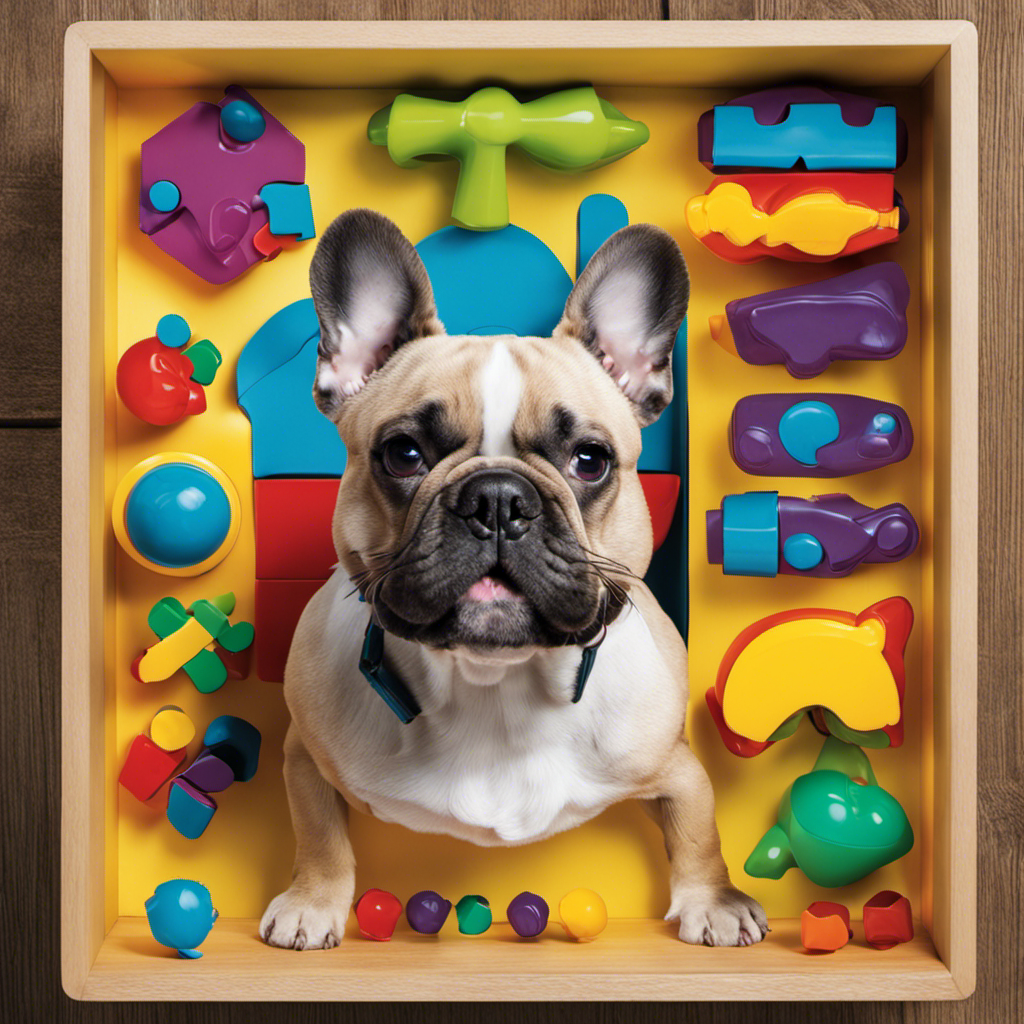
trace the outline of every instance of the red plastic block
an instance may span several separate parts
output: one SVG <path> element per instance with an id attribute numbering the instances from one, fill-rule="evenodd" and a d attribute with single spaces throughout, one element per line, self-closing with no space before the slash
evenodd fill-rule
<path id="1" fill-rule="evenodd" d="M 292 638 L 301 613 L 312 596 L 326 581 L 325 579 L 311 580 L 279 580 L 257 579 L 255 585 L 255 618 L 256 674 L 261 681 L 281 683 Z"/>
<path id="2" fill-rule="evenodd" d="M 639 476 L 651 517 L 653 532 L 653 548 L 656 552 L 665 541 L 672 523 L 678 501 L 680 490 L 680 478 L 676 474 L 641 472 Z"/>
<path id="3" fill-rule="evenodd" d="M 151 799 L 164 784 L 177 773 L 186 760 L 186 752 L 185 748 L 170 752 L 163 750 L 147 736 L 139 735 L 132 742 L 119 777 L 119 783 L 140 800 L 145 801 Z"/>
<path id="4" fill-rule="evenodd" d="M 331 526 L 340 480 L 336 478 L 307 479 L 258 479 L 254 481 L 256 552 L 256 579 L 303 580 L 325 580 L 337 560 L 331 533 Z"/>
<path id="5" fill-rule="evenodd" d="M 863 909 L 863 922 L 866 942 L 877 949 L 884 950 L 912 939 L 914 935 L 911 904 L 907 898 L 892 890 L 885 890 L 878 893 L 866 902 Z"/>
<path id="6" fill-rule="evenodd" d="M 801 940 L 806 950 L 813 952 L 833 952 L 847 944 L 853 934 L 850 925 L 849 911 L 843 904 L 827 901 L 815 901 L 801 915 Z"/>

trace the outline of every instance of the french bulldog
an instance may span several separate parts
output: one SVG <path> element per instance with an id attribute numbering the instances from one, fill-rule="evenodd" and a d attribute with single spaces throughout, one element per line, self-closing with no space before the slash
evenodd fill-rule
<path id="1" fill-rule="evenodd" d="M 670 919 L 686 943 L 742 946 L 759 942 L 769 929 L 761 905 L 732 886 L 721 853 L 710 780 L 686 741 L 687 650 L 675 626 L 641 580 L 652 556 L 652 527 L 637 472 L 642 426 L 653 422 L 672 399 L 671 353 L 690 296 L 686 264 L 674 239 L 656 226 L 633 224 L 610 237 L 580 275 L 552 337 L 448 336 L 439 320 L 426 270 L 408 239 L 384 216 L 362 208 L 344 213 L 324 232 L 312 261 L 309 280 L 321 330 L 313 399 L 337 426 L 348 453 L 332 525 L 339 568 L 307 605 L 294 635 L 283 684 L 291 721 L 285 742 L 284 772 L 297 848 L 291 887 L 270 902 L 259 927 L 267 944 L 297 949 L 330 948 L 340 943 L 354 895 L 355 861 L 348 830 L 349 808 L 422 832 L 444 833 L 481 845 L 529 843 L 576 826 L 625 798 L 639 799 L 662 828 L 670 864 Z"/>

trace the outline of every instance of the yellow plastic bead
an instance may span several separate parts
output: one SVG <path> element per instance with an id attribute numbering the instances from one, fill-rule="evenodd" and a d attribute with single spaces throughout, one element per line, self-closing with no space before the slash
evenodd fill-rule
<path id="1" fill-rule="evenodd" d="M 168 705 L 160 709 L 153 718 L 150 727 L 150 737 L 156 745 L 167 751 L 177 751 L 188 745 L 195 736 L 195 726 L 189 717 L 178 706 Z"/>
<path id="2" fill-rule="evenodd" d="M 563 926 L 570 937 L 580 941 L 589 941 L 597 937 L 606 927 L 608 918 L 607 909 L 602 897 L 591 889 L 577 888 L 565 895 L 559 903 L 559 913 Z"/>

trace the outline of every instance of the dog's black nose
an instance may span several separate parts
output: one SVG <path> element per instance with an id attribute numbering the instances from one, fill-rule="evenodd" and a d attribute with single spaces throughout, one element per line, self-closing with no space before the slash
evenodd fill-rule
<path id="1" fill-rule="evenodd" d="M 465 480 L 451 509 L 453 513 L 463 519 L 473 534 L 481 539 L 488 539 L 497 533 L 504 539 L 516 541 L 529 530 L 531 521 L 539 516 L 542 510 L 541 498 L 533 484 L 524 477 L 509 469 L 480 470 Z"/>

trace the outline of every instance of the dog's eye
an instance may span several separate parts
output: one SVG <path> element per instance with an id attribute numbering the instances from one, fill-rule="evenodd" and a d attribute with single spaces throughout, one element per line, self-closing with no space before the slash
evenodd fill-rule
<path id="1" fill-rule="evenodd" d="M 601 445 L 596 443 L 585 443 L 576 449 L 570 463 L 570 472 L 583 482 L 594 483 L 603 479 L 607 472 L 611 461 L 611 453 Z"/>
<path id="2" fill-rule="evenodd" d="M 392 476 L 402 478 L 412 477 L 421 472 L 425 464 L 424 459 L 415 442 L 410 437 L 402 436 L 390 440 L 384 445 L 383 454 L 383 464 L 386 471 Z"/>

